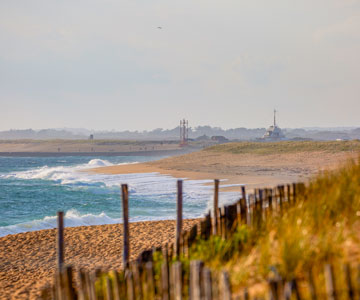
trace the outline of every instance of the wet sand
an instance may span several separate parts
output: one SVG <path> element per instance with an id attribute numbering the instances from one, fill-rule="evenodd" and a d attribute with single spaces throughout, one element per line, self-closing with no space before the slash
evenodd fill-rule
<path id="1" fill-rule="evenodd" d="M 42 287 L 52 282 L 56 266 L 56 229 L 51 229 L 5 236 L 0 238 L 0 299 L 37 299 Z M 65 262 L 72 265 L 77 269 L 82 268 L 94 270 L 95 268 L 122 269 L 122 253 L 123 233 L 121 223 L 111 225 L 87 226 L 65 228 Z M 135 259 L 143 250 L 150 249 L 154 246 L 164 245 L 172 242 L 175 236 L 175 221 L 153 221 L 151 222 L 138 222 L 130 224 L 130 237 L 131 259 Z M 189 229 L 197 220 L 184 220 L 184 230 Z"/>

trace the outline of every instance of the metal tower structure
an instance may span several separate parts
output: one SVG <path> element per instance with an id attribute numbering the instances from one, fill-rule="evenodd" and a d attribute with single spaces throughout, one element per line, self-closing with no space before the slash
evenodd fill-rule
<path id="1" fill-rule="evenodd" d="M 274 125 L 272 126 L 276 127 L 276 112 L 277 112 L 274 108 Z"/>
<path id="2" fill-rule="evenodd" d="M 188 124 L 188 120 L 182 119 L 184 120 L 180 120 L 180 146 L 186 146 L 188 141 L 188 129 L 189 131 Z"/>

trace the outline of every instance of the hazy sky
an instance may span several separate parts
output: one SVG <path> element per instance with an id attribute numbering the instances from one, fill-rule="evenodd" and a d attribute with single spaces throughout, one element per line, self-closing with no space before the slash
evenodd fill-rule
<path id="1" fill-rule="evenodd" d="M 12 128 L 34 128 L 79 127 L 98 129 L 134 130 L 176 127 L 181 117 L 188 118 L 191 126 L 202 125 L 220 126 L 224 128 L 243 127 L 264 127 L 271 124 L 273 107 L 279 109 L 279 125 L 283 127 L 328 126 L 360 126 L 360 0 L 233 0 L 174 0 L 170 1 L 146 0 L 42 0 L 0 0 L 0 131 Z"/>

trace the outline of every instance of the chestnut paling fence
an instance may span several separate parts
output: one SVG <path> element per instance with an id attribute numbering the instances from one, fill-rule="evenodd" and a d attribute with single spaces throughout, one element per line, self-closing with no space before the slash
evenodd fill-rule
<path id="1" fill-rule="evenodd" d="M 64 264 L 63 237 L 63 212 L 58 212 L 58 266 L 52 287 L 42 290 L 42 299 L 66 300 L 71 299 L 93 300 L 97 299 L 112 300 L 125 300 L 152 299 L 172 300 L 189 299 L 193 300 L 230 299 L 298 299 L 327 299 L 331 300 L 344 299 L 360 299 L 360 266 L 356 270 L 348 264 L 342 265 L 325 264 L 316 270 L 310 270 L 306 278 L 296 278 L 286 281 L 278 276 L 268 280 L 265 291 L 263 290 L 257 295 L 251 292 L 251 286 L 233 294 L 229 278 L 229 274 L 225 271 L 215 271 L 206 267 L 202 261 L 192 260 L 188 265 L 185 259 L 190 257 L 192 246 L 200 240 L 207 240 L 214 234 L 224 239 L 231 238 L 239 224 L 249 226 L 260 230 L 262 222 L 270 215 L 276 214 L 280 215 L 291 206 L 295 205 L 299 197 L 304 195 L 305 187 L 304 183 L 296 183 L 289 185 L 280 185 L 273 189 L 257 189 L 254 194 L 246 195 L 245 187 L 241 187 L 241 198 L 233 204 L 219 208 L 219 180 L 215 180 L 213 214 L 208 213 L 200 222 L 187 231 L 182 231 L 182 182 L 180 179 L 177 183 L 177 210 L 176 235 L 174 243 L 164 246 L 143 251 L 136 260 L 130 261 L 128 210 L 128 190 L 127 185 L 122 185 L 123 225 L 124 229 L 123 250 L 123 270 L 102 271 L 100 268 L 89 273 L 81 269 L 75 271 L 72 266 Z"/>

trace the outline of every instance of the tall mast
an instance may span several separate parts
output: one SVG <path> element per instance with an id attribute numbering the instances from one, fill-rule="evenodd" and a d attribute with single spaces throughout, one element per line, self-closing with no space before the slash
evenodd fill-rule
<path id="1" fill-rule="evenodd" d="M 274 108 L 274 127 L 276 127 L 276 111 Z"/>

